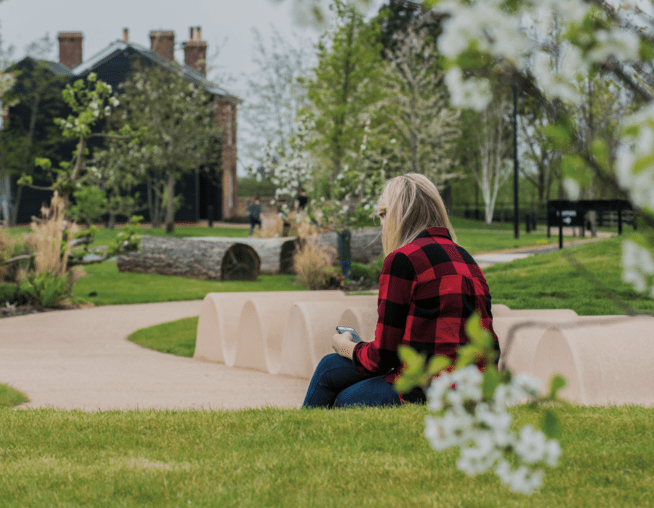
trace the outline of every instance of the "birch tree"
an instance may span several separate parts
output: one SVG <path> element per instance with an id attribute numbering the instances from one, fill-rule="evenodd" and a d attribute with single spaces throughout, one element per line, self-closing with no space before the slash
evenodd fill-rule
<path id="1" fill-rule="evenodd" d="M 269 40 L 265 40 L 255 27 L 253 33 L 255 40 L 253 60 L 258 69 L 247 78 L 247 103 L 241 108 L 245 130 L 250 141 L 245 141 L 244 152 L 253 159 L 262 162 L 267 159 L 267 152 L 271 149 L 280 157 L 289 155 L 289 142 L 296 135 L 297 129 L 296 124 L 298 111 L 307 105 L 307 90 L 302 80 L 308 76 L 314 60 L 313 45 L 305 40 L 297 38 L 294 45 L 286 39 L 275 29 Z"/>
<path id="2" fill-rule="evenodd" d="M 480 189 L 484 203 L 485 215 L 485 223 L 491 225 L 498 192 L 503 183 L 507 180 L 511 173 L 510 163 L 507 157 L 511 147 L 507 137 L 510 128 L 507 120 L 509 112 L 509 103 L 504 97 L 490 103 L 488 107 L 477 116 L 478 121 L 471 130 L 472 139 L 471 141 L 477 154 L 476 162 L 473 166 L 473 175 L 476 183 Z"/>

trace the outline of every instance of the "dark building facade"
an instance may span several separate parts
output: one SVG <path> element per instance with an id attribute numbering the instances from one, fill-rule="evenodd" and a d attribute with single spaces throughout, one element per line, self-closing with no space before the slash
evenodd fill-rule
<path id="1" fill-rule="evenodd" d="M 226 219 L 236 216 L 238 187 L 236 172 L 237 145 L 236 140 L 237 127 L 236 120 L 237 109 L 241 100 L 205 78 L 207 43 L 201 39 L 201 28 L 190 28 L 190 39 L 183 44 L 185 55 L 184 64 L 174 64 L 185 79 L 200 86 L 214 98 L 215 108 L 215 119 L 222 132 L 219 167 L 204 167 L 183 176 L 176 184 L 176 195 L 183 197 L 183 204 L 175 215 L 175 221 L 194 222 L 208 218 L 210 207 L 213 211 L 212 221 Z M 58 33 L 60 62 L 40 62 L 54 75 L 58 76 L 62 91 L 65 84 L 87 76 L 93 72 L 116 91 L 127 78 L 136 66 L 159 65 L 169 67 L 174 60 L 174 33 L 170 31 L 150 31 L 151 49 L 129 42 L 129 34 L 125 28 L 122 40 L 117 40 L 86 61 L 82 59 L 83 35 L 79 32 Z M 42 204 L 49 202 L 50 194 L 46 191 L 23 187 L 17 217 L 17 223 L 28 223 L 33 215 L 39 216 Z M 15 105 L 9 112 L 8 129 L 25 119 L 26 111 Z M 52 159 L 54 166 L 60 160 L 70 160 L 74 146 L 63 144 L 61 152 L 68 152 Z M 28 63 L 26 59 L 17 64 L 22 73 L 29 73 Z M 143 197 L 148 193 L 146 185 L 139 185 L 133 189 Z M 149 221 L 148 213 L 146 209 L 142 214 Z"/>

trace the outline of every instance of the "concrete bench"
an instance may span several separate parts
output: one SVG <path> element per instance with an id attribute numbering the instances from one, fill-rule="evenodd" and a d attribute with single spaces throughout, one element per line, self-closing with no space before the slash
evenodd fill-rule
<path id="1" fill-rule="evenodd" d="M 544 391 L 551 376 L 557 372 L 568 379 L 568 387 L 561 392 L 563 399 L 588 405 L 630 403 L 654 406 L 654 370 L 649 366 L 654 355 L 654 318 L 619 316 L 578 316 L 573 310 L 512 310 L 503 305 L 493 305 L 493 322 L 501 347 L 500 367 L 510 369 L 514 374 L 529 373 L 540 379 Z M 254 369 L 270 373 L 309 378 L 322 357 L 331 352 L 331 339 L 337 325 L 350 326 L 356 329 L 364 340 L 373 340 L 377 319 L 377 295 L 347 296 L 341 291 L 299 291 L 267 293 L 211 293 L 204 298 L 199 319 L 195 358 L 223 363 L 229 366 Z"/>

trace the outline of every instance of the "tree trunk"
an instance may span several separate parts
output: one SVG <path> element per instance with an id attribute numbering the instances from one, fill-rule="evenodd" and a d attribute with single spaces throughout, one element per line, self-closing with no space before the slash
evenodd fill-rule
<path id="1" fill-rule="evenodd" d="M 261 260 L 255 250 L 240 239 L 224 238 L 212 240 L 194 239 L 183 239 L 171 237 L 154 237 L 143 235 L 141 242 L 141 250 L 120 255 L 117 259 L 118 270 L 122 272 L 153 273 L 211 280 L 256 280 L 260 272 Z"/>
<path id="2" fill-rule="evenodd" d="M 368 263 L 383 256 L 383 251 L 381 239 L 381 228 L 366 228 L 361 230 L 352 231 L 351 240 L 351 262 Z M 318 235 L 321 243 L 326 246 L 332 248 L 337 252 L 338 246 L 337 233 L 325 233 Z"/>

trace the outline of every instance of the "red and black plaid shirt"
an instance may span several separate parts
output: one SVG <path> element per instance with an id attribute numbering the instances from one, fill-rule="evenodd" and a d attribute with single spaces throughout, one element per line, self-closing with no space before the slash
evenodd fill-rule
<path id="1" fill-rule="evenodd" d="M 491 299 L 488 287 L 481 269 L 467 251 L 453 242 L 447 229 L 443 227 L 433 227 L 424 231 L 413 241 L 388 255 L 384 262 L 379 284 L 378 321 L 373 342 L 356 344 L 353 356 L 355 366 L 360 373 L 370 375 L 380 375 L 388 373 L 386 380 L 392 383 L 399 376 L 401 364 L 397 354 L 398 345 L 406 345 L 428 356 L 443 355 L 455 360 L 458 346 L 468 342 L 465 330 L 465 321 L 475 310 L 480 314 L 482 326 L 493 333 L 497 345 L 497 337 L 492 329 Z"/>

